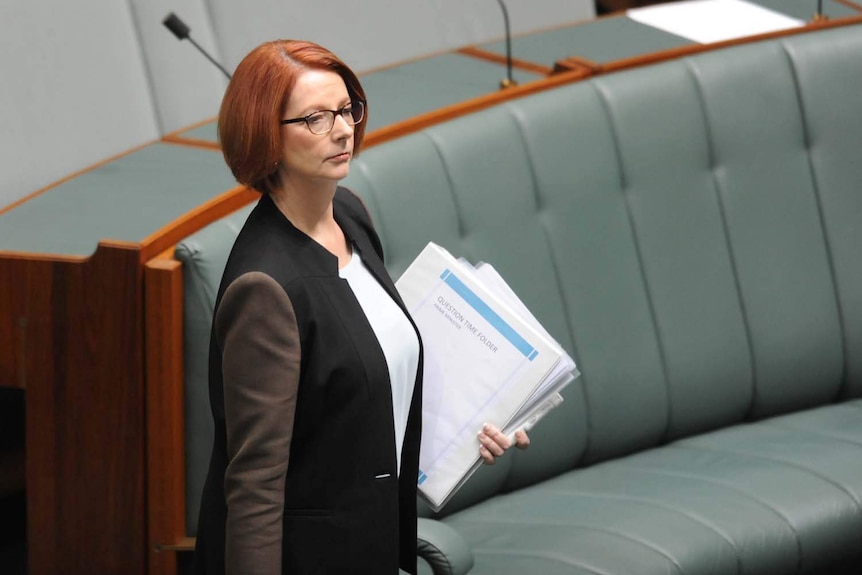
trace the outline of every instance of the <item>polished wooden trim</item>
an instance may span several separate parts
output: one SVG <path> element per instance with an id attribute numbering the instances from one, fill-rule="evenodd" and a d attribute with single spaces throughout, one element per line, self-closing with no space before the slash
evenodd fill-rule
<path id="1" fill-rule="evenodd" d="M 155 551 L 162 552 L 168 551 L 185 552 L 189 552 L 194 551 L 196 541 L 196 537 L 184 537 L 176 541 L 178 542 L 171 544 L 160 544 Z"/>
<path id="2" fill-rule="evenodd" d="M 599 73 L 602 69 L 602 65 L 591 60 L 577 56 L 571 56 L 560 60 L 555 63 L 552 73 L 554 74 L 573 70 L 581 70 L 591 75 Z"/>
<path id="3" fill-rule="evenodd" d="M 238 186 L 208 201 L 159 229 L 143 240 L 141 246 L 141 263 L 147 262 L 182 239 L 211 223 L 258 199 L 260 194 L 244 186 Z"/>
<path id="4" fill-rule="evenodd" d="M 162 139 L 163 142 L 168 143 L 187 146 L 197 148 L 214 151 L 220 151 L 221 149 L 219 143 L 207 140 L 177 136 L 165 135 Z"/>
<path id="5" fill-rule="evenodd" d="M 476 47 L 466 47 L 455 51 L 459 54 L 505 66 L 509 65 L 505 55 L 487 51 Z M 546 76 L 552 72 L 552 68 L 545 65 L 539 64 L 524 60 L 512 58 L 512 67 Z"/>
<path id="6" fill-rule="evenodd" d="M 150 575 L 174 575 L 177 571 L 176 557 L 171 554 L 155 553 L 167 543 L 180 540 L 186 535 L 185 510 L 185 463 L 183 329 L 183 279 L 181 262 L 170 259 L 155 258 L 144 266 L 145 374 L 146 387 L 147 487 L 148 571 Z"/>
<path id="7" fill-rule="evenodd" d="M 140 248 L 140 244 L 137 242 L 128 241 L 124 240 L 118 240 L 107 238 L 109 239 L 103 239 L 97 244 L 101 247 L 108 247 L 112 248 L 123 249 L 136 250 Z"/>
<path id="8" fill-rule="evenodd" d="M 63 262 L 80 264 L 86 262 L 91 259 L 94 255 L 75 255 L 29 252 L 5 251 L 0 251 L 0 258 L 5 259 L 17 259 L 31 261 L 41 261 L 58 263 Z M 100 247 L 111 248 L 136 250 L 140 248 L 139 243 L 120 240 L 102 239 L 95 247 L 96 253 Z"/>
<path id="9" fill-rule="evenodd" d="M 210 150 L 220 150 L 220 146 L 217 142 L 184 136 L 182 134 L 218 120 L 217 115 L 190 125 L 178 130 L 167 133 L 162 136 L 161 141 L 167 143 L 183 145 Z"/>
<path id="10" fill-rule="evenodd" d="M 208 118 L 192 124 L 177 130 L 169 132 L 163 135 L 163 138 L 168 137 L 173 137 L 186 139 L 182 135 L 182 133 L 192 130 L 196 129 L 205 125 L 213 122 L 217 120 L 218 116 L 214 116 L 209 118 Z"/>
<path id="11" fill-rule="evenodd" d="M 59 254 L 52 254 L 28 252 L 6 251 L 0 251 L 0 259 L 55 262 L 80 263 L 87 261 L 92 256 L 78 256 Z"/>

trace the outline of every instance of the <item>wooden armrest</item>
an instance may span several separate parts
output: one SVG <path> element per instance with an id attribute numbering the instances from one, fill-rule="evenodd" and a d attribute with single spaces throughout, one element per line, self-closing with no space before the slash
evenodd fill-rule
<path id="1" fill-rule="evenodd" d="M 156 552 L 170 551 L 179 552 L 187 552 L 194 551 L 196 541 L 196 537 L 185 537 L 175 543 L 169 544 L 156 544 Z"/>

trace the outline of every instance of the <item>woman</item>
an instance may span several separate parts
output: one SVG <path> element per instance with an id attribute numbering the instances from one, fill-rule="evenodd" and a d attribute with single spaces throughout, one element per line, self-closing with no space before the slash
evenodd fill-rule
<path id="1" fill-rule="evenodd" d="M 237 238 L 228 261 L 216 301 L 210 351 L 210 397 L 216 432 L 212 457 L 202 499 L 195 558 L 197 573 L 397 573 L 399 568 L 416 573 L 416 489 L 420 435 L 422 354 L 419 336 L 384 267 L 382 247 L 361 199 L 336 184 L 348 174 L 350 161 L 361 149 L 366 115 L 365 94 L 355 74 L 334 55 L 314 43 L 278 40 L 257 47 L 239 64 L 226 91 L 219 116 L 219 137 L 226 161 L 238 181 L 263 194 Z M 480 455 L 491 464 L 512 442 L 491 425 L 480 433 Z M 529 440 L 522 432 L 516 442 L 525 447 Z"/>

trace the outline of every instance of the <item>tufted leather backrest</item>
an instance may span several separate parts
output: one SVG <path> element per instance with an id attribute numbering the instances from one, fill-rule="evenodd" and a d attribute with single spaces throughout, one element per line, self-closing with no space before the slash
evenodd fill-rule
<path id="1" fill-rule="evenodd" d="M 517 100 L 368 150 L 356 160 L 345 184 L 365 199 L 383 241 L 390 271 L 396 278 L 430 239 L 473 261 L 491 261 L 548 329 L 574 356 L 583 375 L 565 392 L 566 401 L 532 432 L 533 446 L 480 471 L 445 509 L 446 514 L 502 491 L 526 485 L 580 466 L 746 420 L 816 406 L 843 396 L 862 396 L 862 202 L 862 116 L 858 112 L 858 94 L 862 92 L 862 33 L 854 26 L 726 49 L 599 78 Z M 213 251 L 200 244 L 196 256 L 222 261 L 228 256 L 221 238 Z M 196 294 L 186 273 L 186 306 Z"/>
<path id="2" fill-rule="evenodd" d="M 560 409 L 536 430 L 535 450 L 516 454 L 508 468 L 489 471 L 453 509 L 498 490 L 531 483 L 580 464 L 598 461 L 731 424 L 826 403 L 844 394 L 860 395 L 862 262 L 851 254 L 862 242 L 862 133 L 856 101 L 862 87 L 862 62 L 851 58 L 862 46 L 858 26 L 723 50 L 599 78 L 518 100 L 367 151 L 356 163 L 346 183 L 368 200 L 394 272 L 398 275 L 427 240 L 434 240 L 468 259 L 491 261 L 576 359 L 583 374 Z"/>

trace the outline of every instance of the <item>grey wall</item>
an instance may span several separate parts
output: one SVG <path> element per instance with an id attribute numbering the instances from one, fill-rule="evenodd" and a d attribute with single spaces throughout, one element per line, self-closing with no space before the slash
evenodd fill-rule
<path id="1" fill-rule="evenodd" d="M 188 42 L 178 42 L 160 23 L 167 13 L 174 11 L 191 27 L 193 38 L 231 70 L 250 49 L 266 40 L 291 37 L 313 40 L 333 50 L 358 72 L 463 46 L 500 38 L 503 30 L 502 16 L 495 0 L 274 0 L 0 0 L 0 189 L 0 208 L 79 170 L 215 115 L 227 80 Z M 593 0 L 506 0 L 514 33 L 521 33 L 593 17 Z"/>

